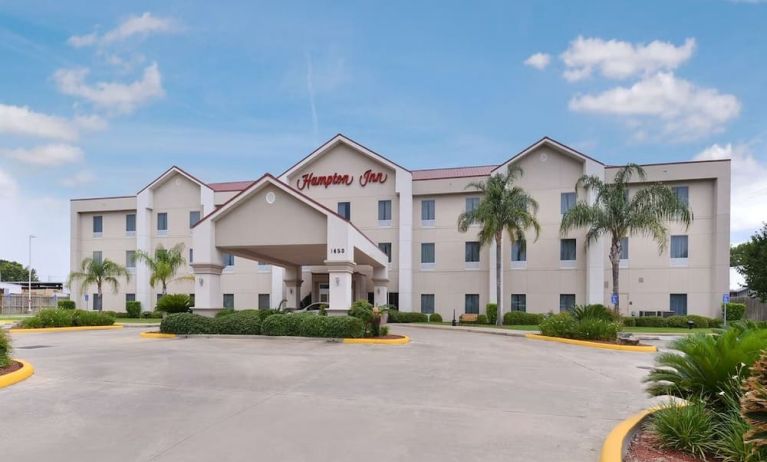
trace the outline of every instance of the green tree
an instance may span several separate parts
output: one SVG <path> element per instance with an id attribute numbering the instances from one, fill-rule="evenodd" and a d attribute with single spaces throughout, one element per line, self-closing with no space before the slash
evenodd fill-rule
<path id="1" fill-rule="evenodd" d="M 0 281 L 10 281 L 15 282 L 24 281 L 28 281 L 29 275 L 27 268 L 20 263 L 14 261 L 4 260 L 0 259 Z M 38 277 L 35 269 L 32 269 L 32 281 L 38 281 Z"/>
<path id="2" fill-rule="evenodd" d="M 503 318 L 503 295 L 501 291 L 501 281 L 503 274 L 502 239 L 506 230 L 512 242 L 525 240 L 525 232 L 533 228 L 537 240 L 540 230 L 540 226 L 535 216 L 538 209 L 538 203 L 523 189 L 515 184 L 516 180 L 523 175 L 523 170 L 518 167 L 509 166 L 507 173 L 499 173 L 490 177 L 487 181 L 470 183 L 467 188 L 472 188 L 483 194 L 478 206 L 474 209 L 460 214 L 458 221 L 458 229 L 462 232 L 467 232 L 470 226 L 475 223 L 480 226 L 478 237 L 481 245 L 491 244 L 495 240 L 496 254 L 496 296 L 498 307 L 496 323 L 501 326 Z"/>
<path id="3" fill-rule="evenodd" d="M 636 164 L 628 164 L 617 172 L 613 182 L 607 183 L 597 176 L 584 175 L 576 182 L 576 191 L 594 192 L 594 199 L 592 204 L 582 199 L 562 216 L 560 231 L 563 236 L 573 229 L 580 228 L 588 228 L 586 235 L 586 246 L 597 243 L 601 236 L 608 235 L 610 240 L 609 258 L 612 271 L 613 294 L 619 294 L 619 266 L 621 251 L 621 240 L 631 235 L 642 235 L 651 237 L 657 244 L 659 253 L 664 252 L 668 239 L 668 230 L 666 225 L 667 221 L 678 221 L 688 227 L 694 217 L 686 203 L 680 200 L 669 187 L 659 183 L 651 184 L 640 189 L 632 197 L 629 193 L 629 185 L 634 174 L 642 182 L 646 177 L 644 169 Z M 615 311 L 619 313 L 619 301 L 615 306 Z"/>
<path id="4" fill-rule="evenodd" d="M 737 271 L 744 276 L 747 288 L 757 295 L 762 302 L 767 302 L 767 223 L 765 223 L 761 229 L 751 236 L 751 240 L 735 247 L 731 251 L 731 262 L 733 259 L 733 251 L 736 255 L 736 260 L 734 265 Z"/>
<path id="5" fill-rule="evenodd" d="M 136 261 L 143 261 L 151 271 L 149 283 L 153 288 L 159 283 L 162 289 L 162 295 L 167 295 L 167 284 L 176 280 L 190 279 L 192 276 L 183 276 L 176 279 L 176 274 L 186 263 L 183 253 L 184 245 L 180 243 L 172 248 L 166 249 L 160 244 L 156 249 L 154 255 L 148 253 L 140 250 L 136 251 Z"/>
<path id="6" fill-rule="evenodd" d="M 98 260 L 89 257 L 84 259 L 81 263 L 80 271 L 71 272 L 68 277 L 67 284 L 70 289 L 72 284 L 79 281 L 80 283 L 81 292 L 86 293 L 89 286 L 96 285 L 98 297 L 100 302 L 103 300 L 102 293 L 103 284 L 107 284 L 112 286 L 113 292 L 117 292 L 119 285 L 118 278 L 122 276 L 126 277 L 126 282 L 130 280 L 130 276 L 126 268 L 108 259 Z"/>

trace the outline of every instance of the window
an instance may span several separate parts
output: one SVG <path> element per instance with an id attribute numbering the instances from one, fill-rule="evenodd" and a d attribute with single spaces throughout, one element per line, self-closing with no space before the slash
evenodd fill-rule
<path id="1" fill-rule="evenodd" d="M 196 223 L 200 221 L 200 211 L 190 211 L 189 218 L 189 227 L 192 228 Z"/>
<path id="2" fill-rule="evenodd" d="M 381 251 L 386 254 L 388 258 L 388 262 L 391 263 L 392 259 L 392 244 L 389 242 L 381 242 L 377 244 L 379 245 L 378 246 Z"/>
<path id="3" fill-rule="evenodd" d="M 688 259 L 688 235 L 671 235 L 671 246 L 670 250 L 672 259 Z"/>
<path id="4" fill-rule="evenodd" d="M 686 316 L 687 314 L 687 294 L 670 294 L 670 309 L 675 315 Z"/>
<path id="5" fill-rule="evenodd" d="M 465 201 L 465 212 L 470 212 L 475 210 L 479 207 L 480 199 L 479 197 L 468 197 Z"/>
<path id="6" fill-rule="evenodd" d="M 92 230 L 94 237 L 99 237 L 102 235 L 103 231 L 103 217 L 101 216 L 93 216 L 92 219 Z"/>
<path id="7" fill-rule="evenodd" d="M 127 214 L 126 217 L 126 226 L 125 230 L 127 235 L 135 235 L 136 229 L 136 214 Z"/>
<path id="8" fill-rule="evenodd" d="M 435 222 L 435 200 L 421 200 L 421 220 L 422 226 L 434 226 Z"/>
<path id="9" fill-rule="evenodd" d="M 465 243 L 465 262 L 470 263 L 478 263 L 480 260 L 480 243 L 477 241 L 470 241 Z"/>
<path id="10" fill-rule="evenodd" d="M 399 296 L 398 292 L 388 292 L 387 299 L 388 304 L 393 306 L 398 309 L 399 303 Z"/>
<path id="11" fill-rule="evenodd" d="M 125 298 L 126 306 L 128 302 L 134 302 L 136 299 L 135 293 L 127 293 L 125 294 Z"/>
<path id="12" fill-rule="evenodd" d="M 573 208 L 576 204 L 576 192 L 567 192 L 565 193 L 561 193 L 561 214 L 565 215 L 564 214 Z"/>
<path id="13" fill-rule="evenodd" d="M 526 241 L 524 240 L 513 241 L 511 251 L 511 256 L 512 262 L 524 262 L 527 260 L 526 255 Z"/>
<path id="14" fill-rule="evenodd" d="M 190 248 L 189 251 L 189 262 L 190 264 L 193 263 L 194 259 L 194 255 L 193 248 Z"/>
<path id="15" fill-rule="evenodd" d="M 229 308 L 233 309 L 234 307 L 234 294 L 223 294 L 223 308 Z"/>
<path id="16" fill-rule="evenodd" d="M 576 302 L 574 294 L 560 294 L 560 299 L 559 308 L 560 312 L 564 312 L 570 310 L 575 306 Z"/>
<path id="17" fill-rule="evenodd" d="M 629 258 L 629 241 L 627 237 L 620 240 L 620 260 L 628 260 Z"/>
<path id="18" fill-rule="evenodd" d="M 685 205 L 689 205 L 689 188 L 686 186 L 677 186 L 671 188 L 676 197 Z"/>
<path id="19" fill-rule="evenodd" d="M 101 311 L 102 309 L 102 302 L 103 302 L 102 298 L 98 293 L 94 293 L 93 296 L 93 310 L 96 310 Z"/>
<path id="20" fill-rule="evenodd" d="M 465 294 L 465 313 L 470 314 L 479 314 L 479 294 Z"/>
<path id="21" fill-rule="evenodd" d="M 224 266 L 229 267 L 235 266 L 234 265 L 234 255 L 226 253 L 224 253 L 223 256 L 224 262 Z"/>
<path id="22" fill-rule="evenodd" d="M 392 214 L 392 205 L 391 200 L 379 200 L 378 203 L 378 216 L 379 226 L 391 226 Z"/>
<path id="23" fill-rule="evenodd" d="M 195 295 L 196 294 L 192 293 L 190 294 L 189 295 L 190 303 L 190 307 L 192 307 L 192 309 L 195 305 Z"/>
<path id="24" fill-rule="evenodd" d="M 270 270 L 270 267 L 268 263 L 263 263 L 265 262 L 257 261 L 258 271 L 267 272 Z"/>
<path id="25" fill-rule="evenodd" d="M 163 212 L 164 213 L 158 213 L 157 216 L 157 226 L 158 234 L 166 234 L 168 229 L 168 218 L 167 213 Z"/>
<path id="26" fill-rule="evenodd" d="M 434 313 L 435 303 L 435 298 L 434 294 L 421 294 L 421 313 Z"/>
<path id="27" fill-rule="evenodd" d="M 101 263 L 103 261 L 102 258 L 102 251 L 93 251 L 92 256 L 92 260 L 97 263 Z"/>
<path id="28" fill-rule="evenodd" d="M 126 268 L 131 269 L 135 269 L 136 265 L 136 260 L 135 256 L 136 252 L 132 250 L 128 250 L 127 252 L 126 250 Z"/>
<path id="29" fill-rule="evenodd" d="M 560 244 L 560 261 L 576 261 L 576 239 L 561 239 Z"/>
<path id="30" fill-rule="evenodd" d="M 350 202 L 339 202 L 337 205 L 337 214 L 346 220 L 350 220 L 351 211 Z"/>
<path id="31" fill-rule="evenodd" d="M 270 307 L 270 294 L 258 294 L 258 308 L 264 310 L 269 309 Z"/>
<path id="32" fill-rule="evenodd" d="M 421 262 L 422 266 L 427 265 L 433 266 L 435 262 L 435 243 L 421 243 Z"/>
<path id="33" fill-rule="evenodd" d="M 526 294 L 511 294 L 511 311 L 517 311 L 526 312 Z"/>

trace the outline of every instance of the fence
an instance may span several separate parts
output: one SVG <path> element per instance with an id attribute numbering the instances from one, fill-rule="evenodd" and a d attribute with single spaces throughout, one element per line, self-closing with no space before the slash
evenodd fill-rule
<path id="1" fill-rule="evenodd" d="M 745 318 L 746 319 L 757 321 L 767 321 L 767 303 L 760 302 L 758 298 L 744 297 L 733 297 L 730 302 L 737 303 L 741 303 L 746 305 Z"/>
<path id="2" fill-rule="evenodd" d="M 6 294 L 0 296 L 0 314 L 7 315 L 24 314 L 28 313 L 29 303 L 29 297 L 25 294 Z M 39 296 L 33 295 L 31 298 L 31 308 L 34 313 L 45 307 L 56 307 L 58 300 L 68 299 L 68 297 L 56 296 Z"/>

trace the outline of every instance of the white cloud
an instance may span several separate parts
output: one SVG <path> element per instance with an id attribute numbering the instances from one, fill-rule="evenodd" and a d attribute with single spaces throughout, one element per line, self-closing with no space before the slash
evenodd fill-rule
<path id="1" fill-rule="evenodd" d="M 0 149 L 0 154 L 25 163 L 40 166 L 55 166 L 83 161 L 83 152 L 79 147 L 63 144 L 51 144 L 28 148 Z"/>
<path id="2" fill-rule="evenodd" d="M 695 156 L 695 160 L 731 159 L 731 232 L 745 231 L 752 232 L 758 229 L 767 218 L 767 203 L 765 199 L 767 195 L 767 159 L 758 159 L 747 145 L 714 144 Z"/>
<path id="3" fill-rule="evenodd" d="M 626 117 L 638 134 L 658 123 L 662 132 L 669 136 L 679 139 L 692 139 L 723 130 L 725 124 L 739 115 L 741 104 L 734 95 L 720 93 L 717 89 L 699 87 L 686 80 L 675 77 L 672 73 L 661 72 L 641 80 L 630 87 L 618 87 L 596 94 L 577 95 L 570 100 L 569 106 L 572 111 Z"/>
<path id="4" fill-rule="evenodd" d="M 525 60 L 524 64 L 539 70 L 542 70 L 546 68 L 550 62 L 550 55 L 545 53 L 540 53 L 540 52 L 532 55 Z"/>
<path id="5" fill-rule="evenodd" d="M 74 124 L 82 130 L 87 131 L 101 131 L 107 128 L 108 124 L 106 120 L 102 117 L 97 115 L 79 115 L 74 117 Z"/>
<path id="6" fill-rule="evenodd" d="M 566 67 L 564 77 L 570 81 L 575 81 L 590 77 L 595 70 L 604 77 L 612 79 L 620 79 L 651 74 L 660 71 L 666 71 L 675 69 L 690 58 L 694 51 L 696 43 L 693 38 L 688 38 L 683 45 L 677 46 L 671 43 L 656 40 L 647 44 L 633 44 L 629 42 L 616 40 L 604 40 L 600 38 L 585 38 L 580 36 L 571 42 L 569 48 L 562 53 L 561 58 Z"/>
<path id="7" fill-rule="evenodd" d="M 97 45 L 107 45 L 112 43 L 121 42 L 133 37 L 143 38 L 152 34 L 173 32 L 179 30 L 180 26 L 174 19 L 157 17 L 148 12 L 144 12 L 141 16 L 130 16 L 122 22 L 115 28 L 108 31 L 100 35 L 95 32 L 89 34 L 77 36 L 73 36 L 68 39 L 68 43 L 72 46 L 77 47 L 83 47 Z"/>
<path id="8" fill-rule="evenodd" d="M 139 80 L 130 83 L 100 82 L 88 85 L 85 81 L 89 70 L 83 68 L 71 69 L 60 69 L 56 71 L 53 77 L 60 91 L 65 94 L 80 97 L 100 108 L 115 113 L 131 113 L 139 106 L 145 104 L 154 99 L 164 96 L 164 91 L 162 87 L 162 78 L 157 64 L 154 63 L 144 69 L 143 77 Z"/>
<path id="9" fill-rule="evenodd" d="M 17 192 L 18 188 L 17 184 L 14 178 L 8 173 L 0 169 L 0 199 L 11 199 L 15 197 Z"/>
<path id="10" fill-rule="evenodd" d="M 76 128 L 67 120 L 63 118 L 44 114 L 32 111 L 27 106 L 17 106 L 0 104 L 0 133 L 23 136 L 52 139 L 67 141 L 74 141 L 79 137 Z"/>
<path id="11" fill-rule="evenodd" d="M 63 178 L 58 182 L 63 186 L 69 187 L 71 188 L 76 187 L 93 182 L 97 178 L 92 172 L 88 171 L 80 171 L 68 177 Z"/>

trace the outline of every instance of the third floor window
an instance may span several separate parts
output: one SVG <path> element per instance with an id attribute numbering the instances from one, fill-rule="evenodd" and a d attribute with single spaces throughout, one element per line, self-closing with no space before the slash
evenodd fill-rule
<path id="1" fill-rule="evenodd" d="M 136 214 L 127 214 L 126 217 L 126 228 L 125 226 L 126 233 L 135 233 L 136 229 Z"/>
<path id="2" fill-rule="evenodd" d="M 201 215 L 200 211 L 190 211 L 189 218 L 189 227 L 192 228 L 196 223 L 200 221 L 200 217 Z"/>
<path id="3" fill-rule="evenodd" d="M 157 214 L 157 230 L 160 234 L 164 234 L 167 232 L 168 228 L 168 214 L 164 212 Z"/>
<path id="4" fill-rule="evenodd" d="M 95 237 L 96 236 L 101 236 L 101 235 L 103 231 L 103 217 L 101 216 L 93 216 L 92 219 L 92 231 Z"/>
<path id="5" fill-rule="evenodd" d="M 470 241 L 465 243 L 465 262 L 469 263 L 480 262 L 480 243 L 477 241 Z"/>
<path id="6" fill-rule="evenodd" d="M 561 198 L 560 202 L 561 214 L 564 214 L 573 208 L 576 204 L 576 192 L 567 192 L 565 193 L 561 193 Z"/>
<path id="7" fill-rule="evenodd" d="M 351 211 L 350 202 L 339 202 L 337 205 L 337 214 L 346 220 L 350 220 Z"/>
<path id="8" fill-rule="evenodd" d="M 435 200 L 421 200 L 421 218 L 422 222 L 429 223 L 433 225 L 435 218 Z"/>

